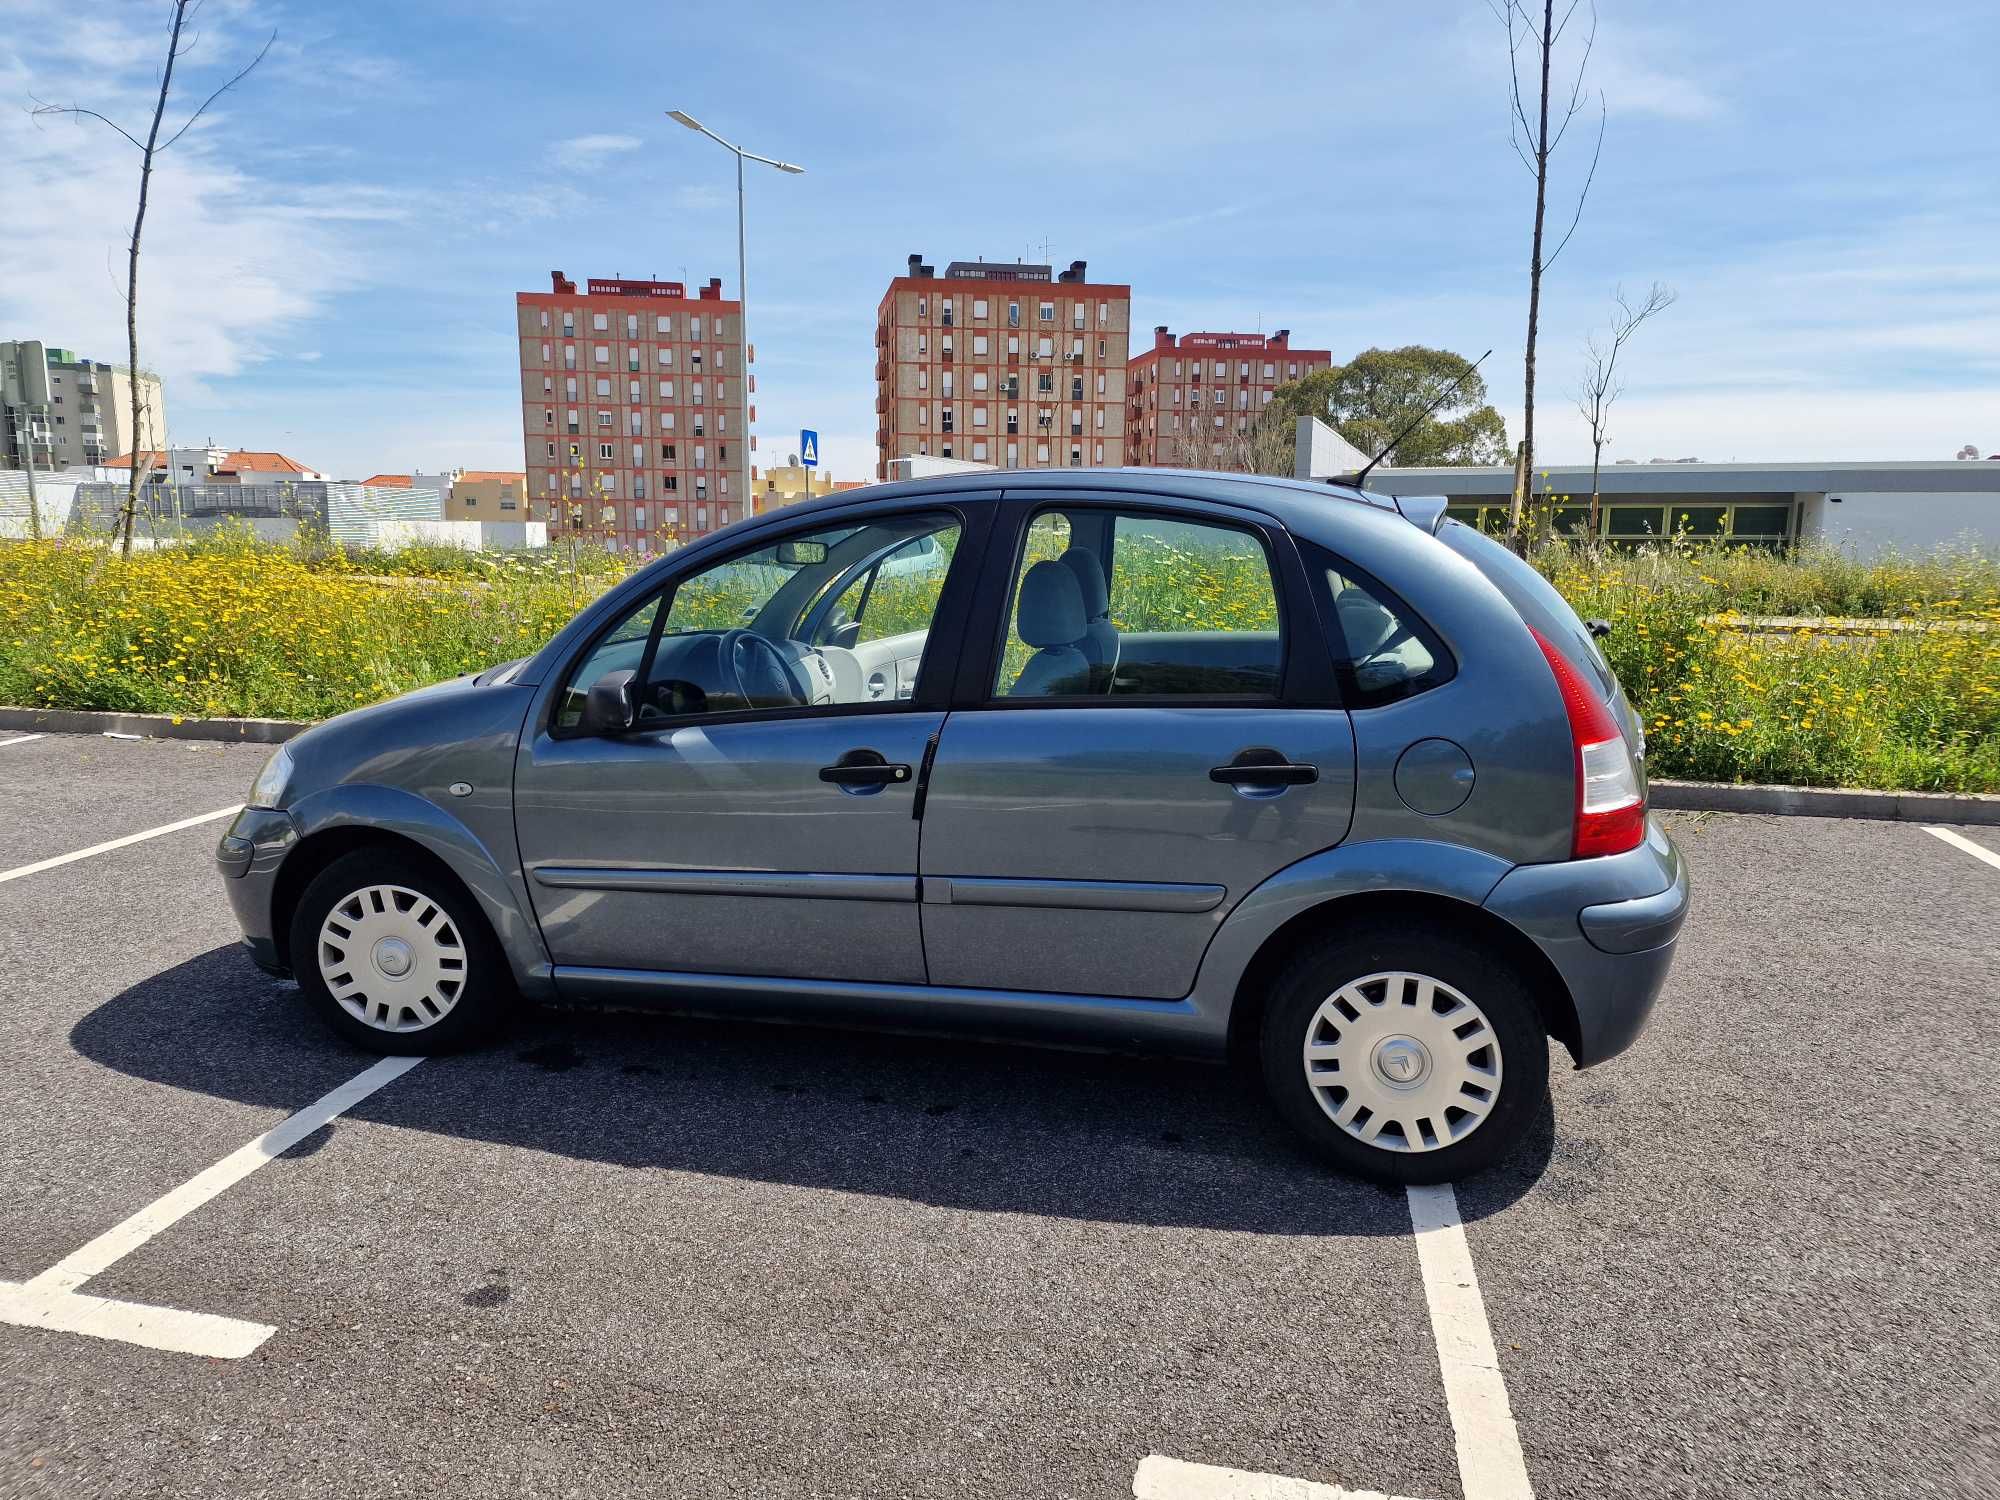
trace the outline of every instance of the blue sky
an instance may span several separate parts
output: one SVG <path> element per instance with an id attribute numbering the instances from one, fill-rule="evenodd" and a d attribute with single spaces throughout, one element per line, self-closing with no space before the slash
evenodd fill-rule
<path id="1" fill-rule="evenodd" d="M 164 372 L 173 440 L 280 449 L 340 476 L 446 465 L 520 467 L 511 295 L 565 273 L 735 282 L 734 176 L 726 153 L 663 118 L 679 106 L 751 148 L 806 164 L 806 176 L 750 178 L 750 334 L 758 349 L 761 461 L 781 460 L 801 424 L 818 427 L 837 477 L 872 474 L 872 318 L 883 287 L 906 258 L 1088 258 L 1093 277 L 1133 284 L 1135 347 L 1158 322 L 1183 331 L 1278 328 L 1343 358 L 1367 346 L 1425 342 L 1491 357 L 1491 393 L 1518 437 L 1532 182 L 1509 150 L 1502 34 L 1484 3 L 1097 4 L 1052 11 L 848 4 L 319 4 L 205 0 L 199 46 L 175 82 L 190 104 L 277 30 L 272 57 L 162 160 L 143 249 L 142 360 Z M 1579 230 L 1545 286 L 1538 426 L 1547 461 L 1588 457 L 1572 398 L 1584 335 L 1605 319 L 1612 289 L 1668 282 L 1680 300 L 1635 342 L 1608 458 L 1945 459 L 1966 441 L 2000 452 L 1999 14 L 1988 0 L 1912 5 L 1603 1 L 1589 79 L 1608 99 L 1603 161 Z M 0 0 L 0 337 L 35 337 L 122 359 L 124 256 L 137 154 L 101 126 L 29 119 L 33 99 L 90 104 L 141 130 L 163 32 L 163 0 Z M 1582 121 L 1557 163 L 1559 212 L 1590 153 Z M 1028 31 L 1037 15 L 1061 19 L 1046 41 Z"/>

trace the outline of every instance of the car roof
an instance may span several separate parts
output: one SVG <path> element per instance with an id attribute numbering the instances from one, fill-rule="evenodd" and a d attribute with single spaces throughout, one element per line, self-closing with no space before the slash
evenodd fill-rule
<path id="1" fill-rule="evenodd" d="M 1395 497 L 1323 481 L 1164 467 L 1128 467 L 962 471 L 874 484 L 796 503 L 768 515 L 805 516 L 861 501 L 891 500 L 970 492 L 1051 490 L 1067 493 L 1086 491 L 1164 495 L 1222 502 L 1265 511 L 1288 527 L 1310 526 L 1314 518 L 1324 518 L 1329 499 L 1398 514 L 1405 513 Z"/>

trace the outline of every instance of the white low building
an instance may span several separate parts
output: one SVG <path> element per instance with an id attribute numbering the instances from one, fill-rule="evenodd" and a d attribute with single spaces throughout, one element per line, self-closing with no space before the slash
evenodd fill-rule
<path id="1" fill-rule="evenodd" d="M 1915 553 L 1958 544 L 2000 550 L 2000 462 L 1979 460 L 1874 463 L 1663 463 L 1606 465 L 1599 473 L 1601 539 L 1627 545 L 1680 532 L 1742 544 L 1779 547 L 1820 540 L 1866 559 L 1887 552 Z M 1511 467 L 1377 468 L 1368 478 L 1368 488 L 1393 495 L 1444 495 L 1454 516 L 1494 529 L 1503 527 L 1512 487 Z M 1591 471 L 1588 465 L 1561 465 L 1536 469 L 1535 490 L 1555 498 L 1554 526 L 1575 536 L 1588 529 Z"/>

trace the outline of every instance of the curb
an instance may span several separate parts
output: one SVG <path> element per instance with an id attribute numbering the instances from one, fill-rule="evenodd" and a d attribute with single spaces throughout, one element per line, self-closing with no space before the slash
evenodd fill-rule
<path id="1" fill-rule="evenodd" d="M 312 726 L 308 722 L 253 718 L 221 718 L 207 719 L 153 714 L 61 709 L 0 707 L 0 731 L 16 731 L 92 735 L 112 734 L 142 738 L 217 741 L 257 744 L 279 744 Z"/>
<path id="2" fill-rule="evenodd" d="M 2000 826 L 2000 795 L 1886 790 L 1825 788 L 1654 780 L 1650 784 L 1650 804 L 1655 810 L 1702 811 L 1904 821 L 1926 823 Z"/>

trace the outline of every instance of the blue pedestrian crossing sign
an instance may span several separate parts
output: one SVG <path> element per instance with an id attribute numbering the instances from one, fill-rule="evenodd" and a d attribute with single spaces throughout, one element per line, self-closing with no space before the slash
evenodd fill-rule
<path id="1" fill-rule="evenodd" d="M 802 429 L 800 433 L 799 461 L 804 468 L 816 467 L 818 462 L 818 435 L 816 431 Z"/>

